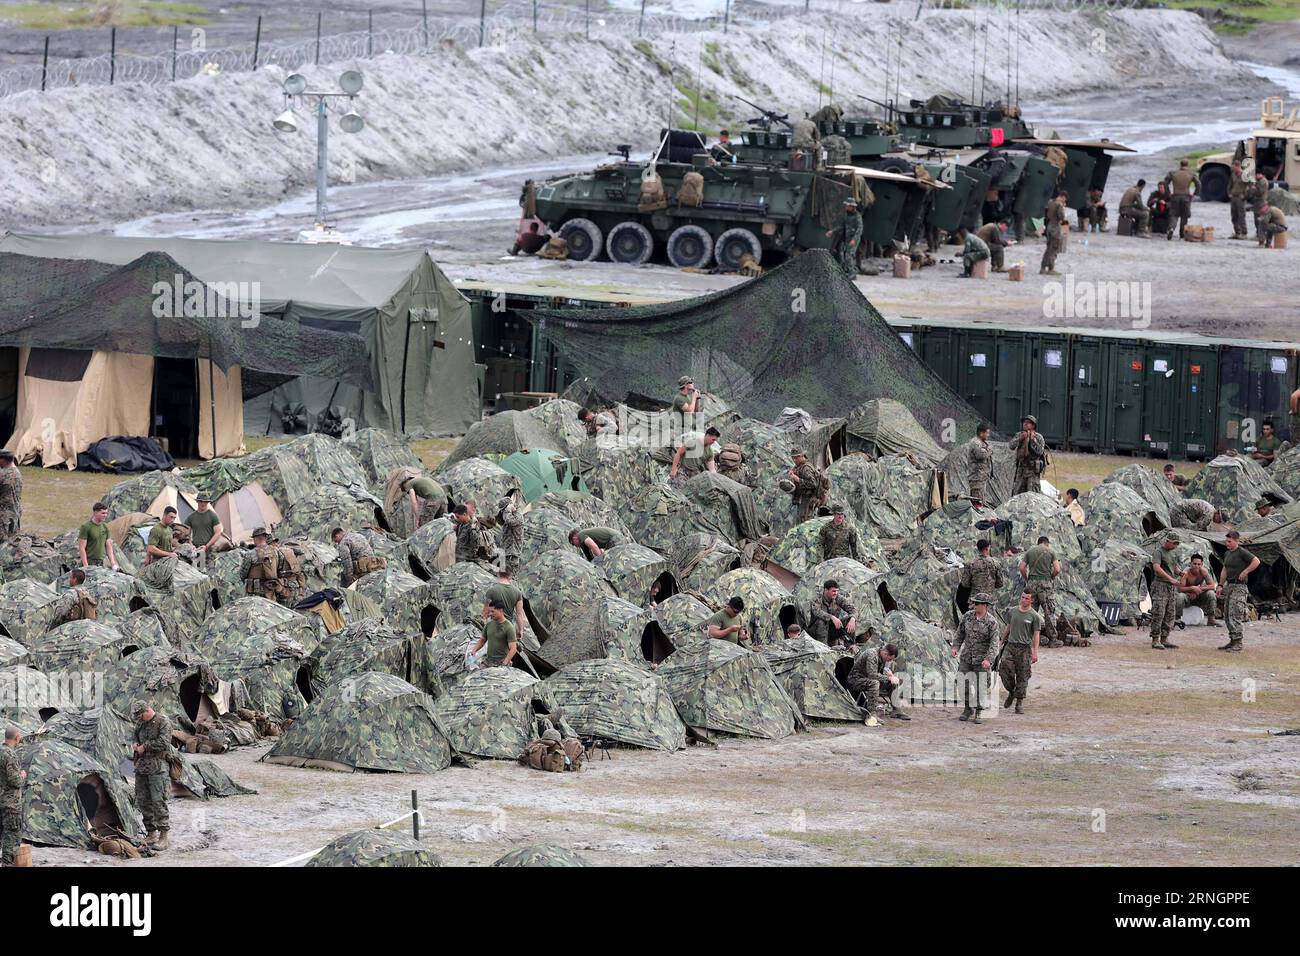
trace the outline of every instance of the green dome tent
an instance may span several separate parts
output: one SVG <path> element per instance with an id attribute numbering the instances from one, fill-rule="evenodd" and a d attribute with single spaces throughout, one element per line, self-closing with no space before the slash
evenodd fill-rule
<path id="1" fill-rule="evenodd" d="M 365 575 L 354 584 L 355 589 L 368 597 L 380 607 L 385 618 L 402 634 L 433 634 L 439 613 L 433 586 L 396 566 L 389 566 Z"/>
<path id="2" fill-rule="evenodd" d="M 784 739 L 804 724 L 798 709 L 777 680 L 764 656 L 726 641 L 712 639 L 679 647 L 660 667 L 658 672 L 682 719 L 688 727 L 767 739 Z"/>
<path id="3" fill-rule="evenodd" d="M 658 603 L 654 610 L 654 614 L 667 638 L 675 647 L 696 640 L 705 639 L 704 630 L 705 623 L 713 613 L 709 607 L 692 595 L 680 593 Z"/>
<path id="4" fill-rule="evenodd" d="M 603 595 L 615 596 L 614 588 L 604 577 L 599 567 L 587 560 L 571 546 L 546 552 L 524 565 L 516 580 L 518 587 L 528 595 L 531 610 L 543 627 L 550 633 L 561 620 L 583 604 Z"/>
<path id="5" fill-rule="evenodd" d="M 549 492 L 572 491 L 582 493 L 590 493 L 588 487 L 578 472 L 577 460 L 547 448 L 529 448 L 509 455 L 500 462 L 501 468 L 519 479 L 525 501 L 532 502 Z"/>
<path id="6" fill-rule="evenodd" d="M 441 867 L 441 860 L 435 853 L 408 834 L 392 829 L 369 829 L 346 834 L 333 840 L 307 862 L 305 867 Z"/>
<path id="7" fill-rule="evenodd" d="M 380 672 L 404 679 L 411 679 L 413 650 L 410 638 L 399 633 L 388 621 L 377 616 L 353 621 L 336 633 L 325 637 L 308 658 L 310 686 L 314 696 L 319 697 L 331 684 L 367 672 Z"/>
<path id="8" fill-rule="evenodd" d="M 840 655 L 812 637 L 805 636 L 793 640 L 789 639 L 763 646 L 759 650 L 768 662 L 774 675 L 804 717 L 821 720 L 861 721 L 864 713 L 856 704 L 837 678 L 836 665 Z"/>
<path id="9" fill-rule="evenodd" d="M 129 792 L 115 769 L 107 767 L 89 755 L 60 740 L 46 738 L 20 748 L 18 754 L 20 766 L 27 774 L 22 793 L 23 821 L 23 840 L 34 845 L 94 849 L 96 845 L 91 838 L 92 832 L 107 836 L 117 829 L 132 837 L 141 836 L 139 819 Z"/>
<path id="10" fill-rule="evenodd" d="M 522 755 L 529 741 L 536 736 L 536 714 L 554 711 L 554 705 L 545 701 L 546 692 L 538 679 L 514 667 L 478 668 L 445 688 L 445 692 L 434 701 L 434 713 L 445 727 L 453 748 L 458 752 L 488 758 L 513 760 Z"/>
<path id="11" fill-rule="evenodd" d="M 612 547 L 594 562 L 612 585 L 619 596 L 639 607 L 644 607 L 652 600 L 664 600 L 677 592 L 678 584 L 665 558 L 657 552 L 638 544 L 629 542 Z"/>
<path id="12" fill-rule="evenodd" d="M 746 605 L 740 620 L 750 628 L 750 641 L 759 644 L 784 639 L 786 627 L 798 621 L 798 611 L 794 596 L 771 575 L 754 567 L 742 567 L 724 574 L 705 589 L 704 595 L 713 606 L 720 608 L 733 596 L 740 596 Z M 730 643 L 723 641 L 713 641 L 713 643 Z"/>
<path id="13" fill-rule="evenodd" d="M 522 491 L 518 478 L 501 468 L 497 463 L 483 458 L 475 457 L 458 461 L 454 464 L 445 461 L 435 474 L 436 479 L 447 489 L 454 504 L 461 504 L 472 500 L 478 505 L 480 513 L 488 514 L 494 511 L 497 502 L 513 489 Z"/>
<path id="14" fill-rule="evenodd" d="M 797 576 L 803 576 L 813 567 L 824 560 L 820 537 L 821 529 L 833 520 L 829 515 L 812 518 L 787 530 L 768 553 L 768 560 Z M 869 529 L 857 528 L 862 554 L 861 563 L 868 567 L 881 572 L 888 571 L 889 567 L 882 544 Z M 846 515 L 846 521 L 854 520 Z"/>
<path id="15" fill-rule="evenodd" d="M 685 728 L 663 683 L 655 674 L 631 662 L 607 659 L 581 661 L 568 664 L 544 681 L 556 703 L 562 708 L 566 720 L 580 735 L 591 736 L 626 745 L 671 752 L 685 747 Z"/>
<path id="16" fill-rule="evenodd" d="M 812 567 L 799 582 L 794 591 L 794 597 L 806 628 L 811 621 L 810 607 L 814 600 L 820 598 L 826 580 L 834 580 L 839 586 L 841 596 L 854 606 L 857 615 L 858 632 L 862 633 L 868 627 L 883 623 L 887 610 L 879 590 L 886 581 L 886 575 L 849 558 L 835 558 Z"/>

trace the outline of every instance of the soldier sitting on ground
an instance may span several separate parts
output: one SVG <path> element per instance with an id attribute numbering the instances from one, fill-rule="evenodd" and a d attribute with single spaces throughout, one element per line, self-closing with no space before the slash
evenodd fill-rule
<path id="1" fill-rule="evenodd" d="M 897 646 L 889 642 L 878 648 L 862 644 L 855 654 L 846 682 L 849 691 L 867 712 L 866 726 L 879 726 L 877 715 L 888 711 L 890 717 L 903 720 L 911 720 L 907 713 L 894 704 L 892 698 L 895 688 L 900 686 L 901 680 L 893 671 L 893 666 L 898 656 Z"/>

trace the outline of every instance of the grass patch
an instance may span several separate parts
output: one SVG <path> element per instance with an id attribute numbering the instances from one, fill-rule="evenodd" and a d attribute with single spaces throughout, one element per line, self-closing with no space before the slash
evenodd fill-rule
<path id="1" fill-rule="evenodd" d="M 38 2 L 7 5 L 0 9 L 0 18 L 25 28 L 46 30 L 89 29 L 108 27 L 149 27 L 208 24 L 210 20 L 204 7 L 194 3 L 165 2 L 158 0 L 98 0 L 90 3 L 52 3 Z"/>
<path id="2" fill-rule="evenodd" d="M 950 846 L 929 846 L 868 837 L 860 830 L 847 830 L 771 831 L 769 836 L 793 841 L 817 848 L 831 851 L 856 861 L 867 860 L 883 863 L 920 866 L 943 866 L 947 867 L 964 865 L 979 866 L 1006 865 L 1009 861 L 1004 857 L 985 854 Z"/>
<path id="3" fill-rule="evenodd" d="M 1044 477 L 1063 493 L 1067 488 L 1077 488 L 1082 495 L 1101 482 L 1103 478 L 1122 466 L 1137 463 L 1149 468 L 1157 478 L 1163 480 L 1162 470 L 1165 461 L 1136 457 L 1052 451 L 1052 463 Z M 1204 464 L 1178 461 L 1174 463 L 1179 474 L 1189 479 L 1200 471 Z"/>
<path id="4" fill-rule="evenodd" d="M 1300 0 L 1166 0 L 1165 7 L 1198 13 L 1218 32 L 1238 35 L 1247 33 L 1262 23 L 1281 22 L 1300 19 Z"/>
<path id="5" fill-rule="evenodd" d="M 633 48 L 654 64 L 661 76 L 669 76 L 673 71 L 672 65 L 657 54 L 649 41 L 641 38 L 633 44 Z"/>

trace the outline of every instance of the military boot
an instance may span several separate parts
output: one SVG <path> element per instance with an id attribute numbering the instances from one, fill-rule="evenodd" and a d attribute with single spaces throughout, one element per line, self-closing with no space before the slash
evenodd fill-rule
<path id="1" fill-rule="evenodd" d="M 154 830 L 148 830 L 143 839 L 143 843 L 152 847 L 157 837 L 158 831 Z"/>
<path id="2" fill-rule="evenodd" d="M 959 720 L 964 721 L 970 720 L 973 713 L 971 706 L 965 706 L 962 713 L 959 717 Z"/>
<path id="3" fill-rule="evenodd" d="M 1024 714 L 1023 705 L 1023 698 L 1017 698 L 1015 702 L 1014 711 L 1015 714 Z"/>
<path id="4" fill-rule="evenodd" d="M 1227 643 L 1221 646 L 1217 649 L 1221 651 L 1229 651 L 1233 649 L 1233 645 L 1239 642 L 1238 640 L 1230 637 Z"/>
<path id="5" fill-rule="evenodd" d="M 1165 649 L 1176 649 L 1180 646 L 1171 642 L 1167 638 L 1163 642 L 1162 647 Z"/>
<path id="6" fill-rule="evenodd" d="M 1164 650 L 1164 644 L 1159 640 L 1153 640 L 1151 646 L 1152 649 L 1159 650 Z"/>
<path id="7" fill-rule="evenodd" d="M 970 722 L 976 724 L 982 724 L 982 720 L 981 716 L 982 708 L 975 708 L 973 715 L 970 719 Z"/>
<path id="8" fill-rule="evenodd" d="M 1014 699 L 1014 693 L 1009 693 L 1003 705 L 1005 709 L 1012 706 Z"/>
<path id="9" fill-rule="evenodd" d="M 168 841 L 169 831 L 165 829 L 156 831 L 156 839 L 152 841 L 152 845 L 153 849 L 160 851 L 168 849 L 169 844 Z"/>
<path id="10" fill-rule="evenodd" d="M 1233 639 L 1224 647 L 1220 649 L 1232 653 L 1241 652 L 1243 649 L 1242 639 Z"/>

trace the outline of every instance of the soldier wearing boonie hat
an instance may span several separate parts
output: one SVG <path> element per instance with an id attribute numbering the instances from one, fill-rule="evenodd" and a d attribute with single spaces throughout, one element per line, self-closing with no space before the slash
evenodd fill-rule
<path id="1" fill-rule="evenodd" d="M 1000 626 L 992 612 L 993 596 L 986 592 L 978 592 L 971 597 L 971 609 L 962 617 L 951 651 L 952 656 L 958 658 L 959 684 L 959 695 L 964 705 L 960 720 L 982 723 L 980 712 L 992 702 L 993 663 L 998 655 Z"/>

